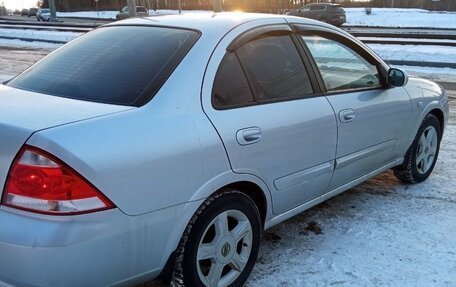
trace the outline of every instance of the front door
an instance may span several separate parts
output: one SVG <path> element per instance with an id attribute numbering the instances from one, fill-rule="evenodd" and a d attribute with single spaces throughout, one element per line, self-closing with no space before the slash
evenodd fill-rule
<path id="1" fill-rule="evenodd" d="M 396 154 L 400 136 L 403 126 L 404 120 L 411 112 L 410 99 L 403 88 L 386 88 L 382 80 L 377 63 L 359 53 L 363 48 L 354 43 L 349 43 L 336 36 L 332 37 L 331 33 L 305 32 L 301 37 L 314 59 L 323 80 L 327 96 L 337 116 L 338 134 L 338 141 L 335 172 L 330 186 L 330 190 L 352 181 L 393 162 L 404 155 Z"/>

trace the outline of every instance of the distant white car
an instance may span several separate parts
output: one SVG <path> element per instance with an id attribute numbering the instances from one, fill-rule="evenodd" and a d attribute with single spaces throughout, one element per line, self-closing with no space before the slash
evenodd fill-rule
<path id="1" fill-rule="evenodd" d="M 129 12 L 129 7 L 127 6 L 123 6 L 119 11 L 116 16 L 116 20 L 121 20 L 126 19 L 130 17 Z M 136 13 L 137 17 L 144 17 L 149 16 L 148 11 L 145 7 L 141 6 L 136 6 Z"/>
<path id="2" fill-rule="evenodd" d="M 41 9 L 41 8 L 37 11 L 36 16 L 37 20 L 40 21 L 49 22 L 51 17 L 50 10 L 51 9 Z"/>

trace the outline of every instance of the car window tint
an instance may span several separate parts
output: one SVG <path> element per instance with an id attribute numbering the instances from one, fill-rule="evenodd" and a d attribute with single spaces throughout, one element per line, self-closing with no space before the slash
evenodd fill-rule
<path id="1" fill-rule="evenodd" d="M 316 62 L 328 91 L 333 91 L 355 89 L 373 88 L 381 86 L 377 67 L 369 62 L 349 47 L 339 42 L 316 35 L 301 35 Z"/>
<path id="2" fill-rule="evenodd" d="M 227 53 L 222 62 L 219 68 L 214 82 L 213 93 L 213 100 L 214 106 L 221 108 L 233 107 L 234 106 L 241 106 L 251 104 L 255 102 L 245 75 L 235 53 Z"/>
<path id="3" fill-rule="evenodd" d="M 290 36 L 285 35 L 281 36 L 270 36 L 257 39 L 245 44 L 237 50 L 237 54 L 248 76 L 249 81 L 252 83 L 252 88 L 258 100 L 268 101 L 272 100 L 292 98 L 297 98 L 312 94 L 313 90 L 306 70 L 298 52 Z"/>
<path id="4" fill-rule="evenodd" d="M 325 8 L 325 6 L 323 5 L 313 5 L 312 7 L 311 5 L 311 10 L 324 10 Z"/>
<path id="5" fill-rule="evenodd" d="M 101 28 L 78 38 L 54 52 L 8 83 L 8 85 L 17 88 L 62 97 L 105 103 L 128 105 L 138 105 L 138 99 L 144 100 L 143 93 L 149 100 L 161 85 L 163 81 L 191 47 L 198 37 L 197 32 L 187 30 L 166 28 L 137 26 L 119 26 Z"/>

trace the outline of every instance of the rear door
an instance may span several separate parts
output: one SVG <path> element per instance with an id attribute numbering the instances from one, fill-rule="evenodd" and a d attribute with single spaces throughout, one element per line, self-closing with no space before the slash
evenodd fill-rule
<path id="1" fill-rule="evenodd" d="M 222 42 L 215 52 L 209 64 L 203 87 L 203 108 L 218 132 L 225 146 L 234 172 L 253 174 L 264 180 L 270 188 L 273 199 L 273 209 L 275 213 L 282 213 L 322 194 L 331 180 L 336 147 L 336 138 L 337 128 L 333 111 L 326 98 L 318 94 L 318 87 L 314 75 L 308 73 L 308 60 L 301 58 L 296 45 L 297 41 L 288 25 L 275 25 L 250 30 L 232 42 Z"/>
<path id="2" fill-rule="evenodd" d="M 353 181 L 378 169 L 393 163 L 403 155 L 398 154 L 397 148 L 402 131 L 404 119 L 410 115 L 411 109 L 409 97 L 402 87 L 398 88 L 388 88 L 381 75 L 381 64 L 362 47 L 353 41 L 343 36 L 328 30 L 310 30 L 302 27 L 301 38 L 312 57 L 320 74 L 327 97 L 337 115 L 338 133 L 338 141 L 335 172 L 330 187 L 332 189 Z"/>

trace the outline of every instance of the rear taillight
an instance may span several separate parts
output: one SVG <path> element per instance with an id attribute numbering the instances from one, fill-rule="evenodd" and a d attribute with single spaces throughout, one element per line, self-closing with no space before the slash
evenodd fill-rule
<path id="1" fill-rule="evenodd" d="M 7 206 L 45 214 L 63 215 L 78 214 L 91 212 L 113 208 L 114 204 L 92 185 L 70 167 L 53 156 L 39 149 L 27 146 L 21 150 L 11 168 L 8 176 L 2 200 L 2 204 Z"/>

